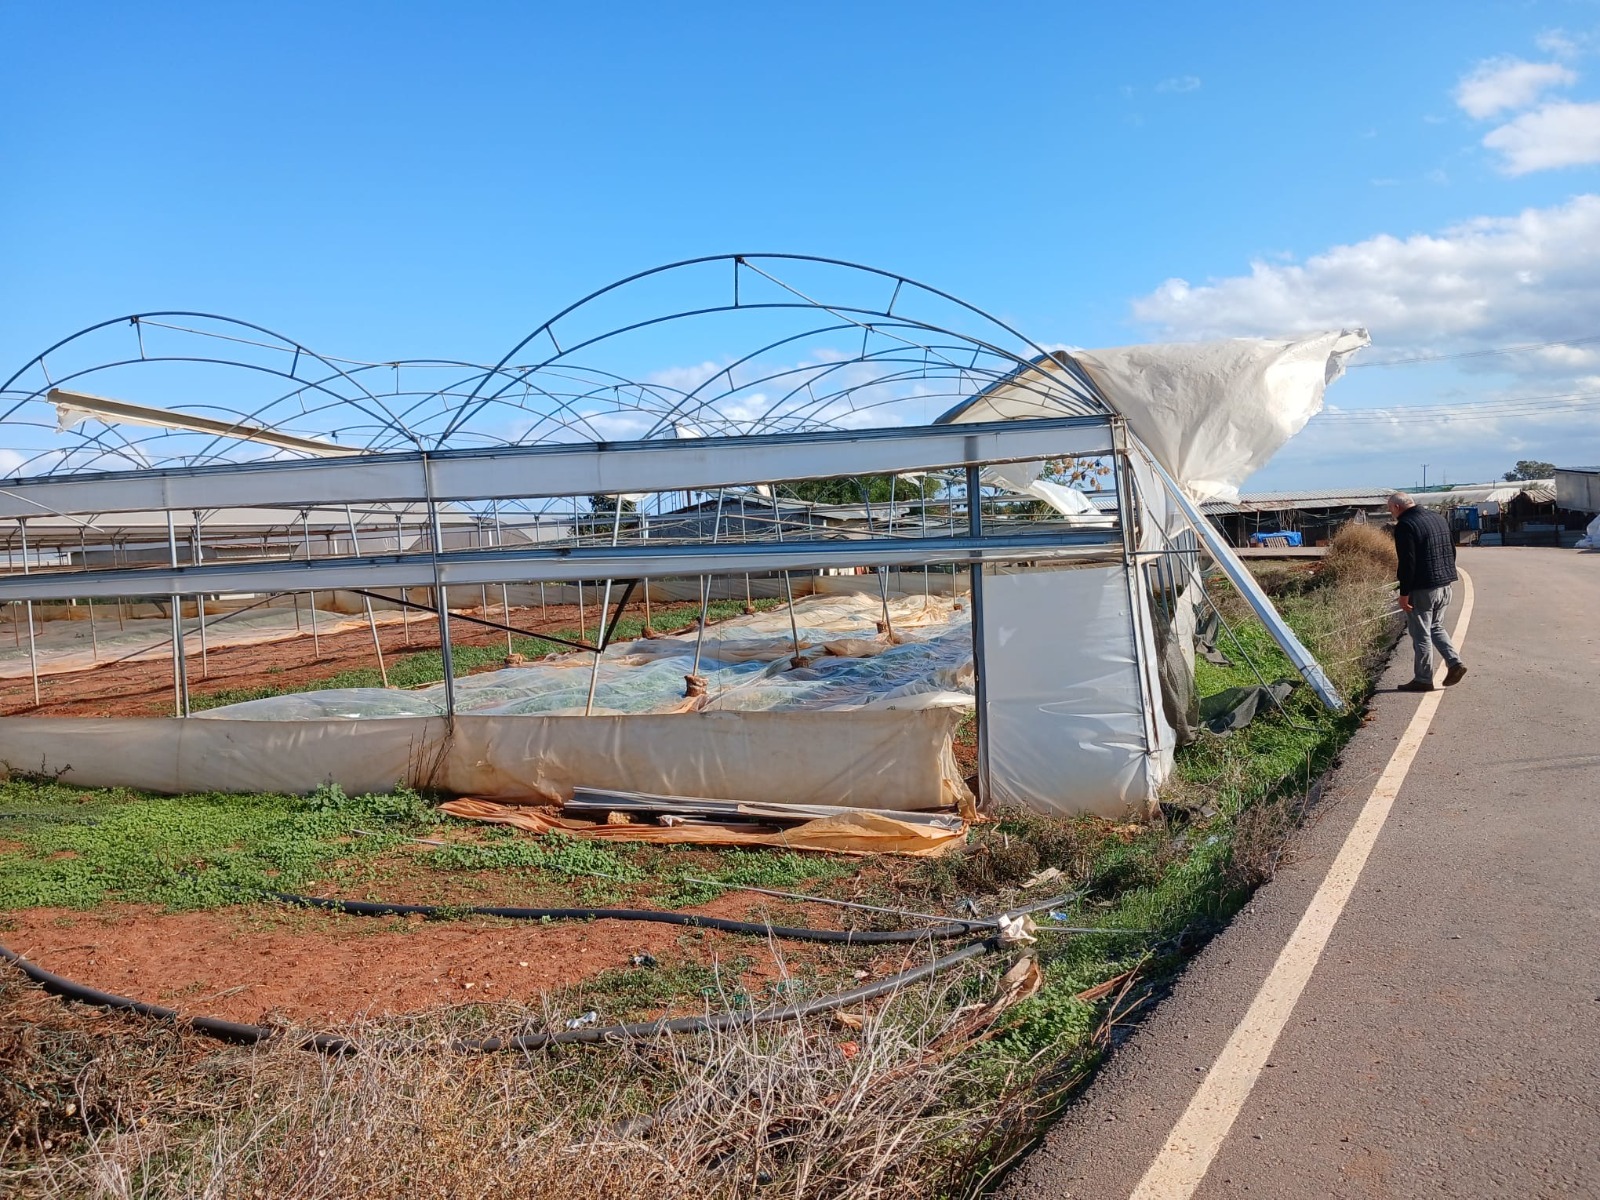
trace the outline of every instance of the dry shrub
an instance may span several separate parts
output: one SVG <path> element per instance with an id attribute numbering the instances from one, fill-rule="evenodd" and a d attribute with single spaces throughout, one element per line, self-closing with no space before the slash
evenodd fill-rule
<path id="1" fill-rule="evenodd" d="M 442 1027 L 393 1021 L 348 1030 L 368 1049 L 346 1057 L 321 1057 L 279 1044 L 236 1050 L 133 1019 L 61 1008 L 52 1042 L 6 1063 L 22 1094 L 41 1081 L 60 1091 L 63 1062 L 72 1064 L 76 1136 L 45 1150 L 38 1125 L 0 1137 L 0 1194 L 104 1200 L 263 1197 L 441 1200 L 499 1194 L 565 1200 L 773 1196 L 859 1200 L 957 1193 L 1018 1115 L 1017 1098 L 980 1085 L 976 1067 L 938 1042 L 962 1026 L 949 981 L 910 988 L 852 1029 L 823 1018 L 607 1047 L 574 1047 L 528 1055 L 451 1053 Z M 12 1028 L 38 1006 L 27 989 L 0 979 L 0 1027 Z M 531 1014 L 484 1009 L 462 1015 L 456 1032 L 512 1027 Z M 120 1073 L 83 1067 L 120 1046 L 135 1047 L 136 1062 Z"/>
<path id="2" fill-rule="evenodd" d="M 1321 568 L 1339 584 L 1375 583 L 1391 581 L 1396 577 L 1397 557 L 1392 534 L 1372 525 L 1351 521 L 1341 527 L 1331 540 Z"/>

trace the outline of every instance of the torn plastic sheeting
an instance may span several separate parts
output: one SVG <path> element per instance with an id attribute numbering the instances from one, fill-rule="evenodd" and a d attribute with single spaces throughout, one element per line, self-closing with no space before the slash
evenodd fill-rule
<path id="1" fill-rule="evenodd" d="M 1151 344 L 1076 351 L 1067 354 L 1177 480 L 1196 498 L 1237 500 L 1239 485 L 1321 410 L 1325 388 L 1342 374 L 1348 357 L 1371 342 L 1364 329 L 1356 329 L 1284 339 L 1242 338 L 1190 343 Z M 963 423 L 1061 416 L 1054 390 L 1042 376 L 1068 374 L 1073 368 L 1053 357 L 1043 357 L 1013 381 L 979 394 L 938 418 L 940 423 Z"/>
<path id="2" fill-rule="evenodd" d="M 882 813 L 856 812 L 811 820 L 782 830 L 762 833 L 761 827 L 729 823 L 702 823 L 666 826 L 639 822 L 600 824 L 559 817 L 545 810 L 505 805 L 465 797 L 442 804 L 443 811 L 460 818 L 508 825 L 538 834 L 557 832 L 573 837 L 643 843 L 754 847 L 857 855 L 890 854 L 926 857 L 939 856 L 963 844 L 967 831 L 898 820 Z"/>
<path id="3" fill-rule="evenodd" d="M 1211 733 L 1220 735 L 1246 727 L 1265 710 L 1282 705 L 1292 692 L 1294 685 L 1292 680 L 1282 680 L 1269 686 L 1255 685 L 1229 688 L 1202 699 L 1200 703 L 1200 718 Z"/>

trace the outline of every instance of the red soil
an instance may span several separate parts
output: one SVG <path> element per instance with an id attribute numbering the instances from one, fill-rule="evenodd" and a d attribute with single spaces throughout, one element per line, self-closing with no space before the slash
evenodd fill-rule
<path id="1" fill-rule="evenodd" d="M 795 967 L 830 957 L 832 948 L 786 943 L 777 951 L 760 939 L 674 926 L 616 921 L 541 923 L 479 920 L 456 922 L 369 918 L 267 908 L 177 913 L 126 904 L 88 912 L 36 908 L 8 914 L 0 924 L 2 942 L 43 968 L 97 988 L 176 1008 L 188 1015 L 210 1015 L 244 1022 L 283 1021 L 302 1027 L 327 1027 L 359 1017 L 422 1012 L 448 1005 L 507 1000 L 538 1004 L 541 992 L 574 986 L 560 1007 L 575 1014 L 596 1006 L 607 1023 L 625 1014 L 607 1013 L 603 995 L 590 1003 L 581 986 L 607 969 L 628 968 L 630 956 L 648 952 L 664 964 L 689 961 L 728 968 L 738 959 L 752 960 L 738 982 L 753 996 Z M 750 898 L 729 896 L 697 909 L 709 915 L 744 917 L 750 914 Z M 914 947 L 890 947 L 880 958 L 883 974 L 900 968 L 904 956 L 927 953 Z M 812 912 L 809 924 L 827 925 L 827 916 Z"/>

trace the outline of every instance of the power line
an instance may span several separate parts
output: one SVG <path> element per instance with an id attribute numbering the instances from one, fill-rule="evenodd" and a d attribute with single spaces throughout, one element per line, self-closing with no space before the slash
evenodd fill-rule
<path id="1" fill-rule="evenodd" d="M 1450 404 L 1354 410 L 1340 410 L 1318 414 L 1322 421 L 1334 423 L 1388 423 L 1399 420 L 1476 420 L 1545 415 L 1556 416 L 1592 409 L 1600 402 L 1600 390 L 1552 396 L 1508 398 Z"/>
<path id="2" fill-rule="evenodd" d="M 1504 354 L 1527 352 L 1556 347 L 1585 345 L 1600 342 L 1600 335 L 1579 338 L 1486 349 L 1448 354 L 1417 356 L 1409 358 L 1351 363 L 1349 369 L 1408 365 L 1469 359 Z"/>

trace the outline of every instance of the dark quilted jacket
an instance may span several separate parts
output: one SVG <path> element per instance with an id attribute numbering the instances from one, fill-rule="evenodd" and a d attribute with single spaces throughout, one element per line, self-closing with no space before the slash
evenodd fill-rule
<path id="1" fill-rule="evenodd" d="M 1395 541 L 1398 560 L 1399 594 L 1408 595 L 1415 590 L 1441 587 L 1456 581 L 1455 552 L 1450 526 L 1442 516 L 1431 510 L 1413 505 L 1398 516 L 1395 532 Z"/>

